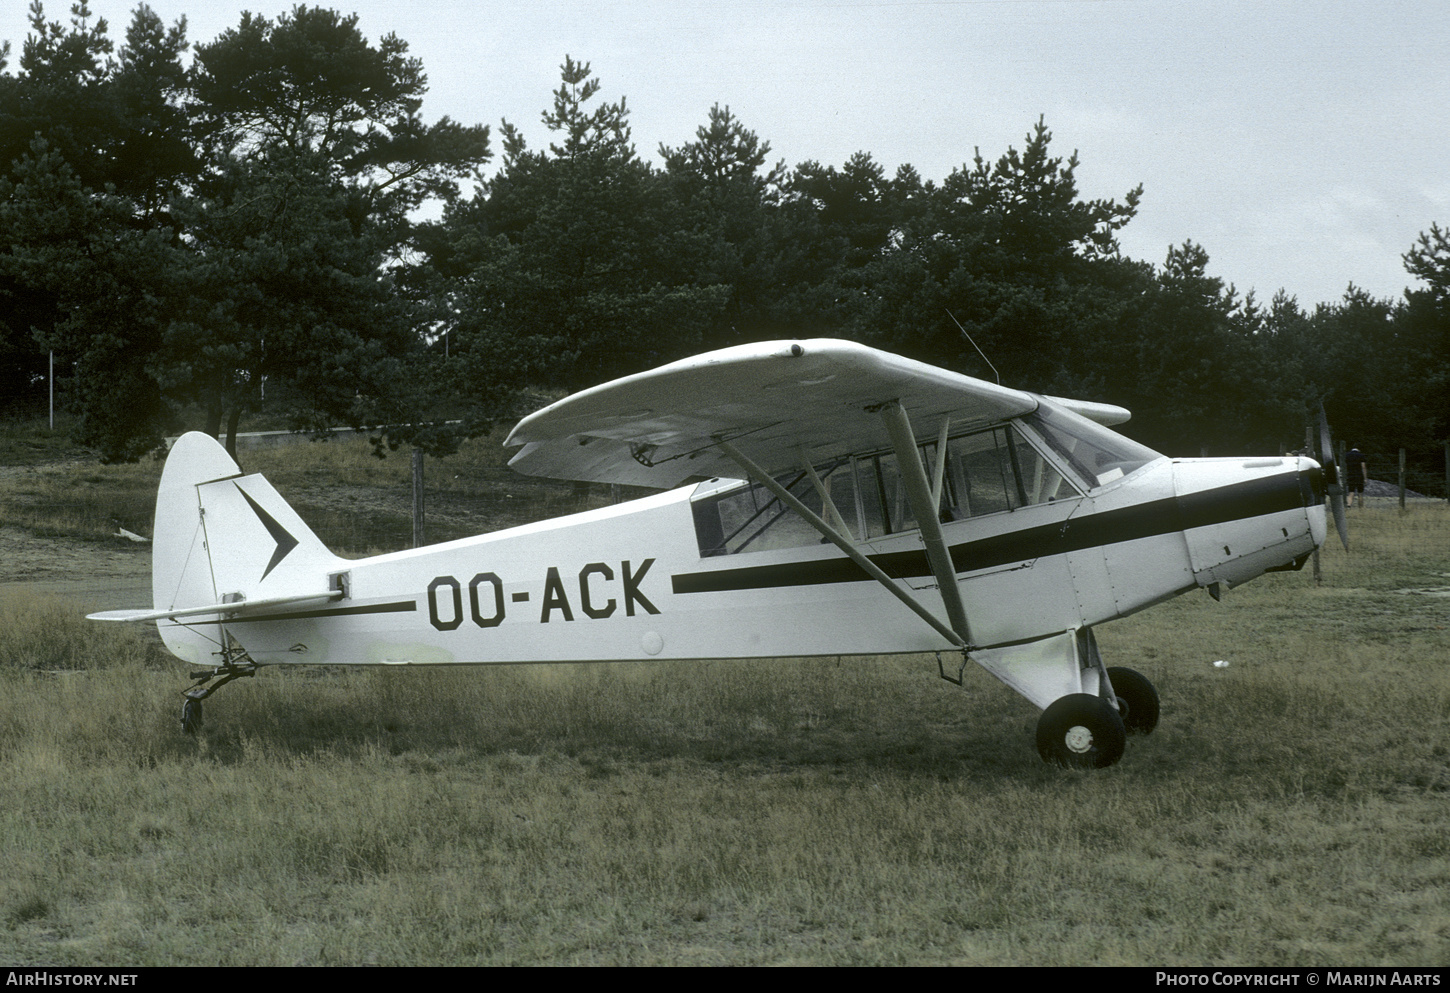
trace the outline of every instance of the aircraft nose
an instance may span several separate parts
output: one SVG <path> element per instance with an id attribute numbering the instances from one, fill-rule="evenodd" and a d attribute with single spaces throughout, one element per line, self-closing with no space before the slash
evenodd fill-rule
<path id="1" fill-rule="evenodd" d="M 1222 582 L 1232 587 L 1267 572 L 1300 569 L 1314 548 L 1322 544 L 1326 536 L 1325 485 L 1321 467 L 1310 458 L 1296 456 L 1235 461 L 1222 459 L 1177 460 L 1174 464 L 1174 480 L 1194 579 L 1200 587 Z"/>

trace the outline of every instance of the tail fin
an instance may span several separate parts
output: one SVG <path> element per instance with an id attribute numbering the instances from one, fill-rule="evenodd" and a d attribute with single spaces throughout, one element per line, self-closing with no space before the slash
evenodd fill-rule
<path id="1" fill-rule="evenodd" d="M 158 493 L 153 536 L 153 608 L 172 611 L 233 600 L 253 601 L 327 589 L 328 573 L 341 569 L 339 562 L 262 475 L 243 475 L 238 465 L 212 437 L 194 431 L 176 441 L 164 467 Z M 222 623 L 189 623 L 175 618 L 157 623 L 169 651 L 191 664 L 215 664 L 217 654 L 229 643 Z"/>

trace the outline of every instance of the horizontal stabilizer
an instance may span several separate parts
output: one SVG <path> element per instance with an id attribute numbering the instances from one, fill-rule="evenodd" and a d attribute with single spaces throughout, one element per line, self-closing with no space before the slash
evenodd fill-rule
<path id="1" fill-rule="evenodd" d="M 302 594 L 218 603 L 168 610 L 143 610 L 137 609 L 104 611 L 87 615 L 87 619 L 99 621 L 126 622 L 148 622 L 196 616 L 216 615 L 239 616 L 264 608 L 274 608 L 279 606 L 329 602 L 342 596 L 341 591 L 326 591 L 312 594 Z"/>

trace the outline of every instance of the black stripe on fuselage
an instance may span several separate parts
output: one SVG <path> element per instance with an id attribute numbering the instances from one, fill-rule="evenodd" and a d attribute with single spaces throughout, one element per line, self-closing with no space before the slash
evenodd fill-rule
<path id="1" fill-rule="evenodd" d="M 952 545 L 949 550 L 955 573 L 971 572 L 996 566 L 1292 510 L 1305 506 L 1299 472 L 1280 474 L 1251 481 L 1061 521 Z M 700 593 L 865 581 L 871 578 L 853 561 L 843 558 L 677 574 L 672 577 L 673 593 Z M 872 561 L 893 579 L 925 577 L 932 574 L 923 549 L 868 556 Z"/>
<path id="2" fill-rule="evenodd" d="M 410 612 L 418 610 L 416 600 L 403 601 L 356 606 L 324 608 L 302 611 L 262 614 L 222 619 L 223 623 L 231 624 L 267 621 L 308 619 L 313 618 L 399 612 Z M 210 620 L 205 623 L 216 623 L 216 620 Z"/>

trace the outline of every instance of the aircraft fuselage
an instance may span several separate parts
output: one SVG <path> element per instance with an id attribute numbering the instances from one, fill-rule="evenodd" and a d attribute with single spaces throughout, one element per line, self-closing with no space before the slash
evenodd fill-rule
<path id="1" fill-rule="evenodd" d="M 830 544 L 819 543 L 721 556 L 702 556 L 692 501 L 707 483 L 593 511 L 462 540 L 350 562 L 340 562 L 330 579 L 346 596 L 317 608 L 248 615 L 226 623 L 256 663 L 428 664 L 717 658 L 930 652 L 953 648 Z M 1088 494 L 942 524 L 971 628 L 974 649 L 1019 644 L 1112 620 L 1197 587 L 1237 585 L 1268 570 L 1299 565 L 1324 538 L 1325 518 L 1317 465 L 1306 458 L 1157 460 Z M 918 531 L 870 537 L 858 547 L 927 606 L 941 603 Z"/>

